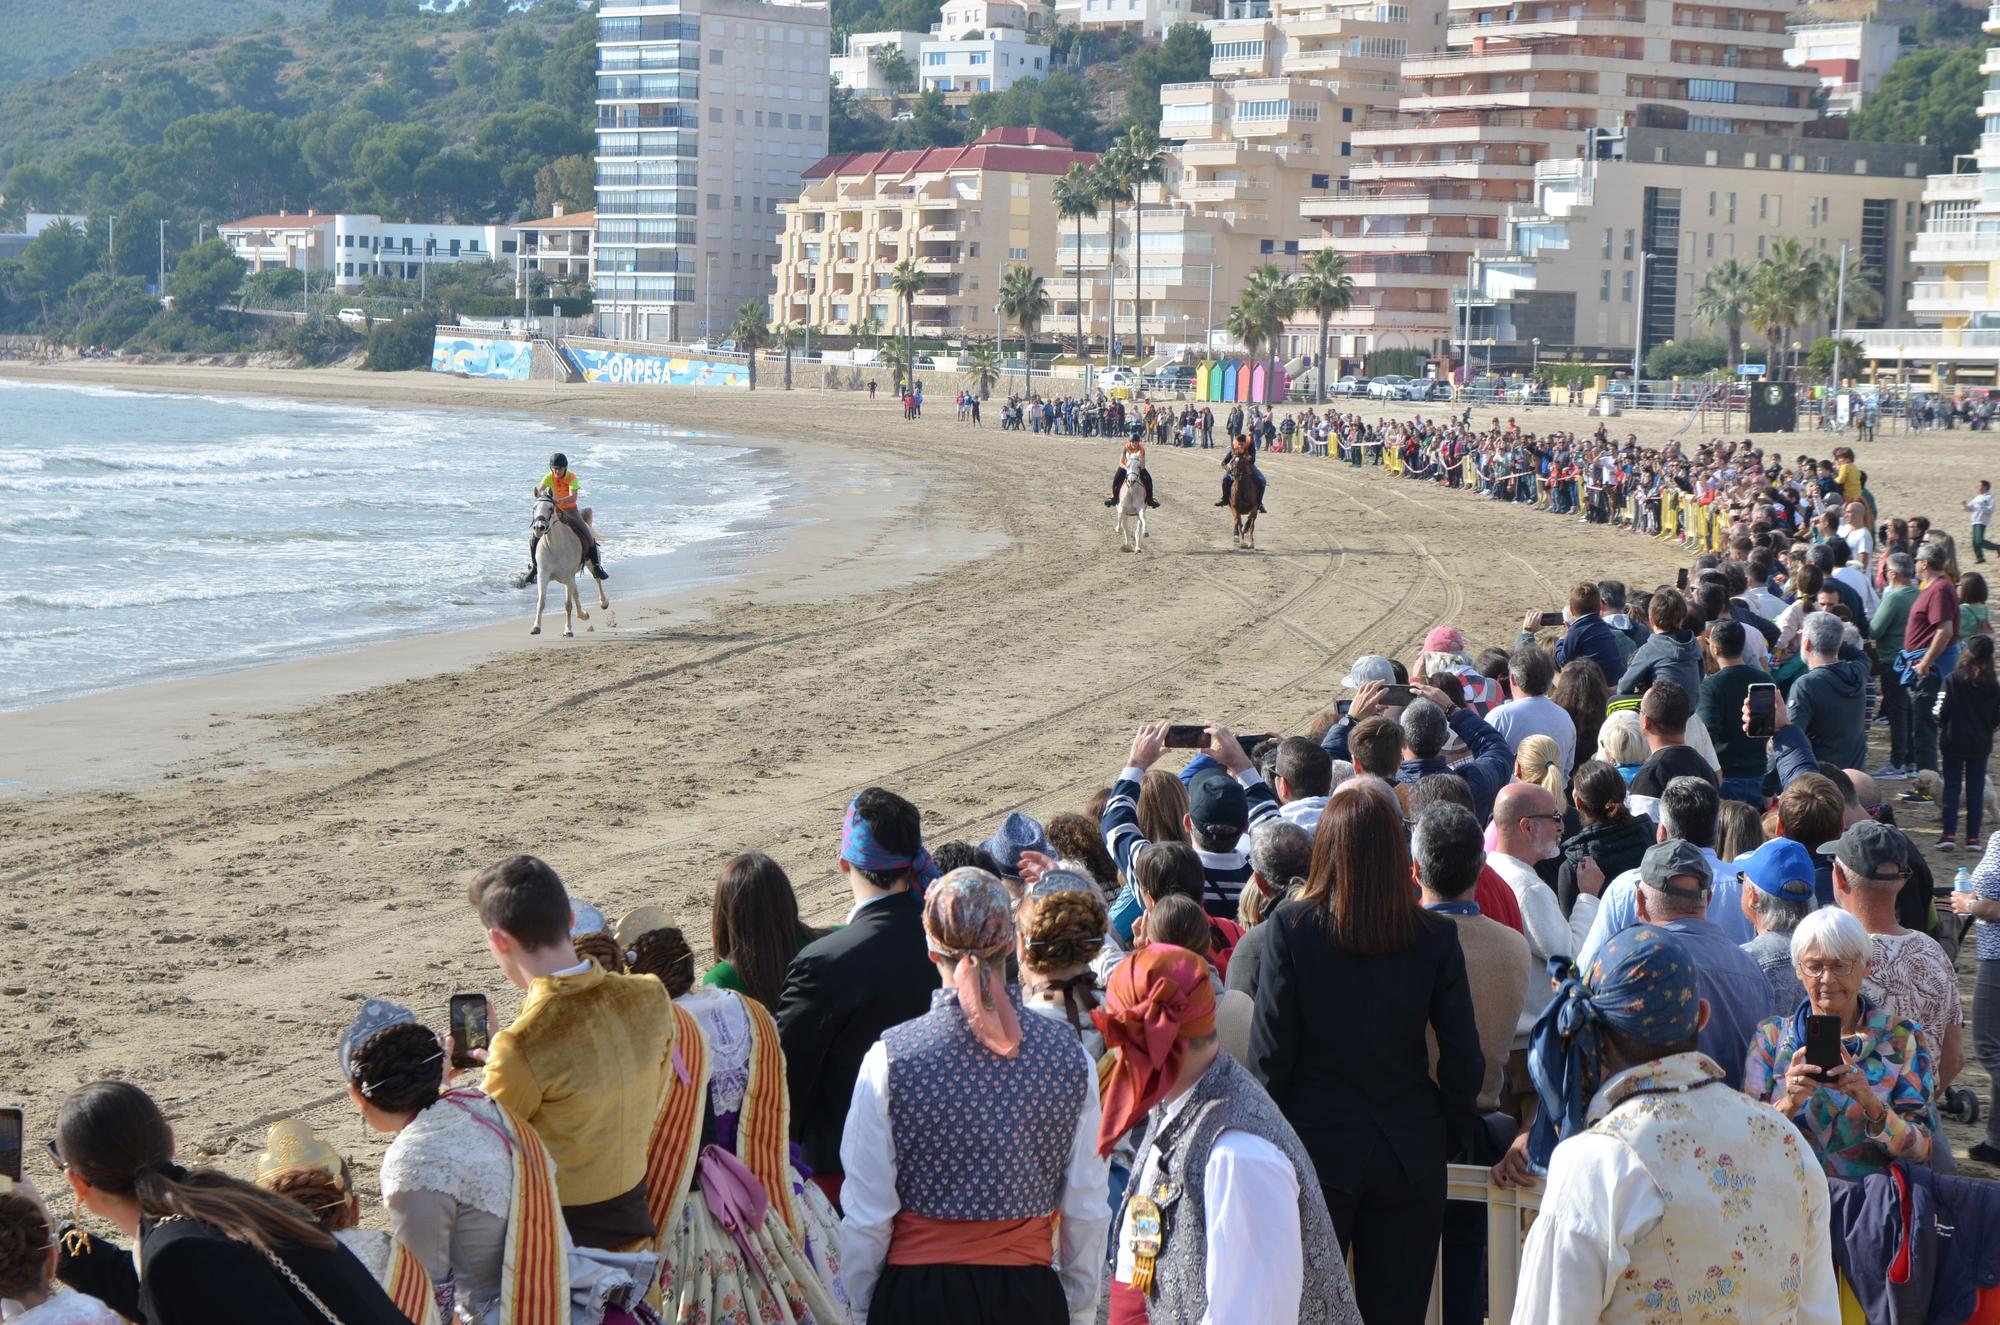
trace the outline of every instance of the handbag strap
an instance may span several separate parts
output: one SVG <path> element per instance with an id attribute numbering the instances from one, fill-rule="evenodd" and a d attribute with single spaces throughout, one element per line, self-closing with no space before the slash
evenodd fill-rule
<path id="1" fill-rule="evenodd" d="M 270 1263 L 300 1295 L 304 1297 L 330 1325 L 344 1325 L 341 1320 L 300 1278 L 283 1259 L 268 1247 L 259 1246 L 259 1250 Z"/>

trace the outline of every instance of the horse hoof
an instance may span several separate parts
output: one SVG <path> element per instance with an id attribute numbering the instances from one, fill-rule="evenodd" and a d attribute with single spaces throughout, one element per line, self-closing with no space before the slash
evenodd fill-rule
<path id="1" fill-rule="evenodd" d="M 570 629 L 566 629 L 563 633 L 563 638 L 574 638 L 574 631 Z"/>
<path id="2" fill-rule="evenodd" d="M 538 635 L 541 633 L 541 627 L 538 625 L 532 627 L 530 632 L 531 636 Z"/>

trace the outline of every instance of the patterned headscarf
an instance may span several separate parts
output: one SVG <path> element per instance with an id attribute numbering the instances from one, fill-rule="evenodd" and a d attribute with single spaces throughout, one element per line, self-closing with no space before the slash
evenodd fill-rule
<path id="1" fill-rule="evenodd" d="M 969 1028 L 982 1045 L 996 1054 L 1010 1058 L 1020 1051 L 1021 1029 L 1005 986 L 1005 958 L 1012 948 L 1015 936 L 1011 897 L 996 876 L 975 867 L 964 867 L 947 874 L 929 889 L 925 897 L 924 924 L 930 953 L 954 961 L 953 983 Z"/>
<path id="2" fill-rule="evenodd" d="M 929 885 L 940 876 L 928 850 L 920 842 L 915 856 L 901 854 L 890 850 L 877 841 L 867 820 L 856 811 L 856 802 L 850 802 L 844 817 L 839 858 L 858 869 L 889 872 L 909 870 L 912 875 L 912 891 L 921 897 Z"/>
<path id="3" fill-rule="evenodd" d="M 1177 1077 L 1185 1057 L 1187 1041 L 1215 1033 L 1216 1000 L 1208 962 L 1186 949 L 1168 944 L 1150 944 L 1136 951 L 1116 968 L 1108 986 L 1105 1005 L 1092 1013 L 1107 1049 L 1116 1054 L 1104 1085 L 1103 1110 L 1098 1139 L 1098 1154 L 1103 1155 L 1159 1102 Z"/>
<path id="4" fill-rule="evenodd" d="M 1527 1064 L 1541 1104 L 1527 1147 L 1530 1166 L 1544 1174 L 1557 1142 L 1584 1130 L 1590 1102 L 1602 1084 L 1602 1034 L 1608 1028 L 1641 1045 L 1666 1045 L 1681 1043 L 1698 1033 L 1700 1004 L 1695 965 L 1679 939 L 1658 927 L 1641 924 L 1620 931 L 1601 947 L 1588 972 L 1581 974 L 1565 959 L 1551 959 L 1549 973 L 1560 981 L 1556 994 L 1531 1031 Z"/>

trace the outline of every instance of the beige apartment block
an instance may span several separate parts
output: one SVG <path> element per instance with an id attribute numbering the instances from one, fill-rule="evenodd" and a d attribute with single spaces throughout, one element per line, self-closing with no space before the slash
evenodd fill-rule
<path id="1" fill-rule="evenodd" d="M 1816 114 L 1809 100 L 1817 75 L 1785 66 L 1789 4 L 1774 0 L 1729 4 L 1682 0 L 1579 0 L 1571 4 L 1530 0 L 1449 0 L 1446 52 L 1413 55 L 1400 66 L 1403 89 L 1398 104 L 1355 127 L 1353 150 L 1368 158 L 1350 172 L 1349 188 L 1304 199 L 1302 216 L 1319 227 L 1307 247 L 1329 246 L 1349 257 L 1361 292 L 1355 308 L 1337 319 L 1337 354 L 1348 358 L 1387 348 L 1411 348 L 1446 359 L 1454 356 L 1453 307 L 1476 253 L 1500 248 L 1508 215 L 1534 205 L 1538 163 L 1575 157 L 1584 131 L 1658 127 L 1743 138 L 1795 133 Z"/>
<path id="2" fill-rule="evenodd" d="M 1534 167 L 1535 202 L 1505 222 L 1500 246 L 1473 254 L 1469 293 L 1456 295 L 1455 341 L 1469 338 L 1476 363 L 1523 369 L 1540 360 L 1629 361 L 1642 330 L 1644 353 L 1669 340 L 1726 333 L 1693 317 L 1694 305 L 1710 271 L 1722 261 L 1760 262 L 1779 238 L 1794 237 L 1814 251 L 1835 255 L 1847 244 L 1879 303 L 1870 314 L 1859 288 L 1852 289 L 1845 329 L 1893 325 L 1903 311 L 1925 173 L 1937 154 L 1920 146 L 1814 138 L 1707 134 L 1677 130 L 1636 128 L 1579 135 L 1580 155 L 1547 159 Z M 1752 362 L 1760 356 L 1763 337 L 1746 328 Z M 1801 340 L 1827 331 L 1826 325 L 1796 329 Z"/>
<path id="3" fill-rule="evenodd" d="M 1171 146 L 1166 180 L 1142 196 L 1143 234 L 1135 237 L 1129 208 L 1121 209 L 1115 269 L 1106 230 L 1110 217 L 1086 227 L 1083 250 L 1089 321 L 1105 336 L 1109 311 L 1115 308 L 1118 340 L 1129 343 L 1135 321 L 1134 264 L 1138 271 L 1136 322 L 1147 345 L 1204 344 L 1220 327 L 1249 273 L 1263 262 L 1294 271 L 1301 260 L 1302 200 L 1342 190 L 1359 162 L 1352 135 L 1369 114 L 1397 104 L 1402 64 L 1409 54 L 1443 47 L 1444 0 L 1343 4 L 1328 0 L 1259 1 L 1231 6 L 1229 16 L 1206 24 L 1213 43 L 1210 80 L 1163 86 L 1160 137 Z M 1064 235 L 1064 271 L 1074 272 L 1075 236 Z M 1295 350 L 1305 334 L 1297 328 L 1285 348 Z M 1116 271 L 1115 296 L 1106 290 L 1107 271 Z"/>
<path id="4" fill-rule="evenodd" d="M 890 285 L 893 270 L 906 258 L 914 260 L 925 276 L 924 290 L 915 296 L 911 328 L 916 335 L 952 338 L 991 336 L 996 328 L 995 304 L 1003 272 L 1023 263 L 1047 278 L 1052 303 L 1065 283 L 1056 270 L 1057 221 L 1052 184 L 1074 164 L 1095 162 L 1094 154 L 1074 150 L 1067 139 L 1046 129 L 996 127 L 967 147 L 830 155 L 806 170 L 801 197 L 778 207 L 782 223 L 772 311 L 775 322 L 818 326 L 837 332 L 872 323 L 884 333 L 904 330 L 902 304 Z M 1052 314 L 1047 330 L 1060 331 L 1063 321 Z"/>

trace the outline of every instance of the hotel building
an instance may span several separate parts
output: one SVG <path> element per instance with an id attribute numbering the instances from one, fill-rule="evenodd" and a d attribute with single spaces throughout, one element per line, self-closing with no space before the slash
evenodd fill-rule
<path id="1" fill-rule="evenodd" d="M 826 154 L 829 53 L 827 6 L 781 0 L 599 0 L 595 273 L 598 324 L 604 335 L 643 340 L 685 340 L 704 333 L 724 334 L 743 302 L 768 299 L 782 204 L 798 196 L 801 172 Z"/>

